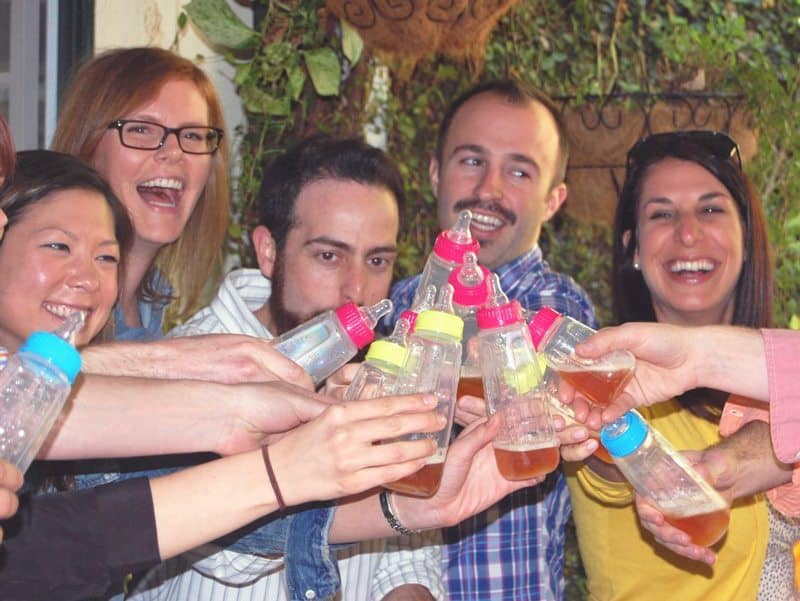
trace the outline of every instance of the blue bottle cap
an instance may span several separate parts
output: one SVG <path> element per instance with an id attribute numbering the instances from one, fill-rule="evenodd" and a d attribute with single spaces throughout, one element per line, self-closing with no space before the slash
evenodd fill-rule
<path id="1" fill-rule="evenodd" d="M 81 358 L 79 353 L 73 346 L 57 335 L 49 332 L 38 331 L 31 334 L 22 346 L 19 352 L 26 352 L 38 355 L 51 362 L 64 373 L 71 385 L 81 368 Z"/>
<path id="2" fill-rule="evenodd" d="M 624 457 L 638 449 L 648 434 L 648 425 L 637 411 L 629 411 L 615 421 L 606 425 L 601 429 L 600 441 L 612 457 Z"/>

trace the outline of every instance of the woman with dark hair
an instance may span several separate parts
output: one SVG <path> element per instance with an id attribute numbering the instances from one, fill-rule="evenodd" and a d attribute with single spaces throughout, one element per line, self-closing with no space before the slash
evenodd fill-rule
<path id="1" fill-rule="evenodd" d="M 762 205 L 743 170 L 739 150 L 734 140 L 719 132 L 697 130 L 658 134 L 642 139 L 628 153 L 627 170 L 617 209 L 614 236 L 613 287 L 615 316 L 618 322 L 651 321 L 692 326 L 731 324 L 752 327 L 772 326 L 773 269 Z M 756 598 L 769 535 L 767 504 L 760 495 L 743 498 L 731 507 L 729 532 L 716 548 L 718 560 L 713 568 L 668 552 L 640 528 L 631 491 L 616 468 L 589 455 L 582 464 L 569 465 L 569 482 L 577 531 L 591 598 L 604 601 L 641 598 L 695 600 Z M 675 399 L 641 410 L 648 422 L 678 449 L 699 450 L 720 442 L 720 421 L 728 395 L 711 389 L 695 389 Z"/>

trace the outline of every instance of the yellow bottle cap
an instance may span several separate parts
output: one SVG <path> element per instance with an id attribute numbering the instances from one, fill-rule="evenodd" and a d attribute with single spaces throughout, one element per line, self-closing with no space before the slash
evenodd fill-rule
<path id="1" fill-rule="evenodd" d="M 368 351 L 365 356 L 366 360 L 378 360 L 401 368 L 404 363 L 406 352 L 406 348 L 396 343 L 386 340 L 376 340 L 370 346 Z"/>
<path id="2" fill-rule="evenodd" d="M 419 312 L 415 326 L 415 332 L 426 331 L 440 333 L 447 335 L 460 341 L 463 334 L 463 320 L 455 314 L 432 309 Z"/>

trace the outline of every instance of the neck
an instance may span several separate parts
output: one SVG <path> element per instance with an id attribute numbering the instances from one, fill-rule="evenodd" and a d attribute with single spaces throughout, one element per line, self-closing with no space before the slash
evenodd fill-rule
<path id="1" fill-rule="evenodd" d="M 264 305 L 255 311 L 254 314 L 259 322 L 274 336 L 278 336 L 283 332 L 278 332 L 276 325 L 269 308 L 269 302 L 267 301 Z"/>
<path id="2" fill-rule="evenodd" d="M 134 242 L 126 260 L 124 280 L 121 282 L 119 299 L 118 303 L 122 311 L 125 323 L 133 327 L 141 325 L 138 307 L 138 300 L 137 293 L 155 259 L 160 247 L 145 246 Z"/>

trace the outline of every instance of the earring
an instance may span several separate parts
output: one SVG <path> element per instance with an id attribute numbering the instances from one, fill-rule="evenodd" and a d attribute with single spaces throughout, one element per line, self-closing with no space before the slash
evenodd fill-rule
<path id="1" fill-rule="evenodd" d="M 639 262 L 634 262 L 633 264 L 633 268 L 638 271 L 640 271 L 640 266 Z"/>

